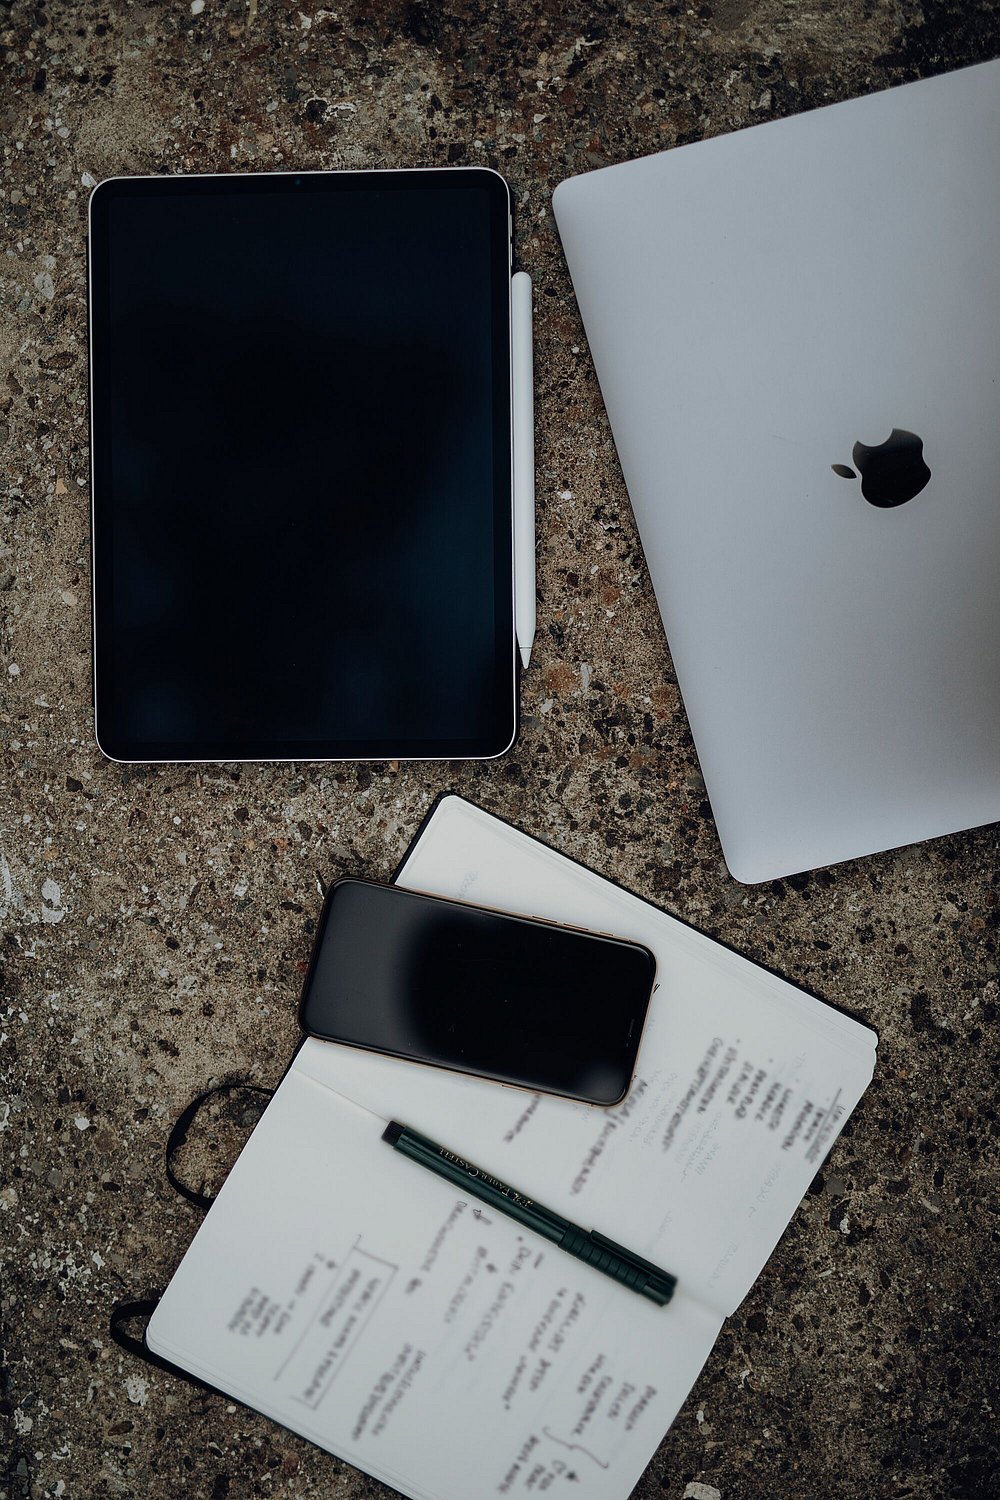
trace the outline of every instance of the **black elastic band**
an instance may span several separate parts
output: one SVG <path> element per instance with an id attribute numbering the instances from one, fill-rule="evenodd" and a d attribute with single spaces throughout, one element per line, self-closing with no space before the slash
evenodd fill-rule
<path id="1" fill-rule="evenodd" d="M 215 1094 L 240 1091 L 271 1097 L 275 1093 L 273 1089 L 237 1081 L 231 1081 L 220 1084 L 200 1094 L 186 1106 L 172 1128 L 167 1140 L 165 1155 L 166 1172 L 169 1183 L 180 1195 L 200 1209 L 207 1210 L 214 1200 L 215 1195 L 206 1193 L 204 1180 L 199 1189 L 192 1189 L 180 1180 L 173 1170 L 172 1161 L 174 1156 L 186 1143 L 189 1131 L 201 1107 Z"/>
<path id="2" fill-rule="evenodd" d="M 163 1294 L 161 1290 L 151 1290 L 141 1298 L 116 1303 L 110 1312 L 109 1331 L 112 1341 L 132 1356 L 166 1371 L 201 1390 L 217 1394 L 217 1389 L 153 1352 L 145 1342 L 145 1329 Z M 201 1107 L 215 1094 L 242 1091 L 272 1097 L 274 1089 L 237 1081 L 229 1081 L 205 1091 L 188 1104 L 176 1121 L 168 1136 L 165 1152 L 166 1175 L 171 1185 L 180 1195 L 203 1211 L 207 1210 L 214 1200 L 214 1195 L 204 1192 L 204 1181 L 198 1191 L 188 1187 L 173 1171 L 172 1158 L 185 1144 L 192 1125 Z M 141 1319 L 141 1329 L 137 1334 L 128 1332 L 127 1325 Z"/>
<path id="3" fill-rule="evenodd" d="M 109 1321 L 109 1331 L 112 1341 L 132 1356 L 148 1364 L 164 1370 L 201 1391 L 211 1394 L 226 1395 L 222 1391 L 152 1351 L 145 1342 L 145 1329 L 163 1294 L 162 1290 L 152 1290 L 145 1297 L 129 1302 L 120 1302 L 112 1309 Z M 128 1333 L 126 1324 L 142 1319 L 142 1328 L 138 1334 Z"/>
<path id="4" fill-rule="evenodd" d="M 136 1357 L 170 1368 L 166 1363 L 146 1347 L 144 1340 L 145 1326 L 157 1306 L 162 1295 L 162 1290 L 151 1290 L 146 1296 L 132 1301 L 119 1302 L 112 1309 L 109 1321 L 109 1332 L 112 1339 L 117 1345 Z M 126 1325 L 138 1319 L 143 1319 L 142 1332 L 137 1336 L 128 1332 Z"/>

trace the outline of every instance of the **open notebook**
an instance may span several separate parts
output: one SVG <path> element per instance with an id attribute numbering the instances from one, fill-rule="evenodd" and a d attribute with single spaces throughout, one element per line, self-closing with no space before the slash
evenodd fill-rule
<path id="1" fill-rule="evenodd" d="M 454 795 L 439 801 L 397 876 L 405 886 L 614 933 L 647 944 L 657 956 L 658 975 L 632 1087 L 624 1102 L 609 1110 L 537 1095 L 328 1043 L 306 1041 L 235 1165 L 149 1323 L 150 1349 L 418 1500 L 565 1492 L 579 1500 L 619 1500 L 630 1492 L 687 1395 L 722 1326 L 754 1281 L 874 1070 L 875 1033 Z M 595 1228 L 679 1277 L 673 1300 L 660 1309 L 395 1153 L 380 1137 L 390 1117 L 431 1137 L 587 1229 Z"/>

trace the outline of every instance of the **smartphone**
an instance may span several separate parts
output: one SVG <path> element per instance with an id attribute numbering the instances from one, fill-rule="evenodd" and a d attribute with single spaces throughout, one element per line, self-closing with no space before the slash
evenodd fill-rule
<path id="1" fill-rule="evenodd" d="M 300 1003 L 299 1024 L 308 1035 L 599 1105 L 617 1104 L 628 1092 L 655 977 L 655 957 L 648 948 L 625 940 L 353 878 L 337 881 L 328 891 Z"/>

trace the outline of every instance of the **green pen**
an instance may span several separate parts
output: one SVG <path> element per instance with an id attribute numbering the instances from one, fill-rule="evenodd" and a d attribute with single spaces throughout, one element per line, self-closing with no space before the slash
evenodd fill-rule
<path id="1" fill-rule="evenodd" d="M 396 1150 L 442 1177 L 461 1190 L 502 1212 L 563 1250 L 662 1307 L 670 1301 L 676 1285 L 675 1277 L 595 1231 L 584 1230 L 429 1139 L 395 1122 L 389 1122 L 382 1136 Z"/>

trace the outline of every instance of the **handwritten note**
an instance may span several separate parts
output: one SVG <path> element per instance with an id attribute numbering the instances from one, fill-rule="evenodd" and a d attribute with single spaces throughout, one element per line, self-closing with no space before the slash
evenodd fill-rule
<path id="1" fill-rule="evenodd" d="M 418 1500 L 569 1493 L 581 1500 L 620 1500 L 630 1492 L 694 1382 L 725 1318 L 754 1280 L 872 1072 L 875 1038 L 865 1028 L 454 797 L 442 801 L 400 874 L 405 884 L 634 937 L 657 954 L 658 979 L 631 1089 L 622 1103 L 608 1111 L 314 1041 L 305 1042 L 185 1257 L 148 1328 L 148 1342 L 160 1353 Z M 678 1275 L 678 1290 L 660 1309 L 392 1151 L 380 1138 L 389 1117 L 420 1130 L 579 1224 L 600 1230 Z"/>

